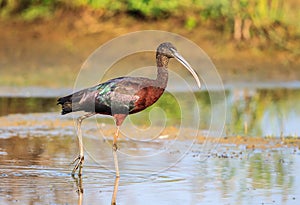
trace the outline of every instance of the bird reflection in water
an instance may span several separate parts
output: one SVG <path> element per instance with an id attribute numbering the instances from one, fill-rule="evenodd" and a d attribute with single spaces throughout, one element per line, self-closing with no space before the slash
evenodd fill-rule
<path id="1" fill-rule="evenodd" d="M 83 195 L 84 191 L 83 187 L 82 176 L 77 176 L 79 177 L 72 176 L 75 182 L 77 189 L 76 191 L 78 195 L 78 205 L 82 205 L 83 203 Z M 111 205 L 116 205 L 116 201 L 118 189 L 120 177 L 115 177 L 114 187 L 111 201 Z"/>

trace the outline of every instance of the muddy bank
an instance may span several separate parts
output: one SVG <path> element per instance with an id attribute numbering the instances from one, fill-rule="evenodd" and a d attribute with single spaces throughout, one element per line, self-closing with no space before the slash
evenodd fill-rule
<path id="1" fill-rule="evenodd" d="M 229 136 L 231 135 L 215 137 L 209 136 L 208 130 L 200 130 L 197 136 L 194 135 L 195 131 L 188 128 L 182 128 L 174 126 L 160 127 L 151 127 L 152 136 L 149 138 L 145 138 L 145 133 L 148 134 L 145 126 L 136 127 L 134 134 L 131 130 L 131 135 L 128 135 L 129 131 L 126 127 L 122 126 L 121 133 L 119 141 L 138 143 L 139 141 L 143 147 L 145 142 L 150 143 L 155 143 L 163 141 L 189 141 L 198 144 L 217 144 L 225 146 L 228 145 L 241 149 L 254 150 L 259 150 L 283 148 L 295 148 L 297 151 L 300 147 L 300 140 L 298 136 L 283 137 L 276 137 L 268 136 L 264 137 L 258 136 Z M 62 116 L 58 113 L 40 113 L 38 114 L 18 114 L 0 117 L 0 138 L 5 139 L 13 137 L 23 138 L 40 137 L 57 137 L 74 136 L 74 141 L 76 138 L 76 118 L 79 114 L 71 116 Z M 85 121 L 83 128 L 85 138 L 111 141 L 115 131 L 115 126 L 113 120 L 108 117 L 100 117 L 102 118 L 93 119 Z M 238 156 L 238 153 L 231 153 L 231 155 L 222 156 L 227 157 Z M 185 130 L 180 132 L 180 129 L 184 129 Z M 140 136 L 135 138 L 134 136 Z"/>
<path id="2" fill-rule="evenodd" d="M 296 55 L 288 51 L 278 50 L 266 47 L 262 49 L 255 47 L 251 47 L 252 42 L 245 42 L 238 45 L 229 38 L 214 30 L 200 25 L 191 31 L 186 30 L 180 19 L 169 19 L 165 21 L 141 21 L 125 16 L 115 16 L 110 18 L 100 19 L 95 18 L 90 12 L 81 12 L 77 13 L 65 12 L 61 14 L 57 14 L 54 19 L 46 21 L 37 21 L 32 23 L 4 21 L 0 22 L 0 36 L 1 40 L 0 53 L 0 85 L 11 86 L 35 86 L 58 87 L 71 87 L 83 62 L 95 49 L 110 40 L 121 35 L 131 32 L 150 29 L 155 30 L 162 30 L 176 33 L 185 37 L 193 41 L 201 47 L 212 59 L 225 83 L 238 82 L 276 82 L 299 81 L 300 72 L 299 65 L 299 61 Z"/>

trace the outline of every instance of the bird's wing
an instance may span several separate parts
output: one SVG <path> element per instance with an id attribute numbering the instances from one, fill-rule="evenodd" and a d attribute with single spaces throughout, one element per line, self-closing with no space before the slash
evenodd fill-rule
<path id="1" fill-rule="evenodd" d="M 128 113 L 134 108 L 134 104 L 139 98 L 138 94 L 136 96 L 137 91 L 141 88 L 141 84 L 137 79 L 130 77 L 125 77 L 121 78 L 113 79 L 102 84 L 100 84 L 98 90 L 99 92 L 96 98 L 99 103 L 103 104 L 111 108 L 112 113 Z"/>
<path id="2" fill-rule="evenodd" d="M 129 114 L 135 107 L 135 103 L 139 100 L 138 91 L 142 89 L 147 86 L 149 79 L 145 78 L 131 77 L 119 77 L 121 78 L 116 78 L 97 85 L 93 87 L 85 89 L 73 94 L 72 98 L 76 100 L 78 106 L 77 110 L 94 111 L 104 114 L 112 114 L 116 113 Z M 73 107 L 76 105 L 74 103 Z"/>
<path id="3" fill-rule="evenodd" d="M 65 114 L 69 112 L 82 110 L 90 112 L 96 112 L 104 114 L 121 113 L 128 113 L 134 108 L 134 104 L 140 97 L 136 94 L 142 86 L 141 79 L 129 77 L 120 77 L 105 82 L 89 88 L 78 91 L 68 96 L 59 99 L 58 103 L 63 105 L 63 113 Z"/>

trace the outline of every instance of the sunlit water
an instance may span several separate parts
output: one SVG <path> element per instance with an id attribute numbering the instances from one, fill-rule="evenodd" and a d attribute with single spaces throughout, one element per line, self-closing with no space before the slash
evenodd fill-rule
<path id="1" fill-rule="evenodd" d="M 300 157 L 299 146 L 268 149 L 250 149 L 245 146 L 238 146 L 234 144 L 216 144 L 210 145 L 199 143 L 192 138 L 184 140 L 177 138 L 169 140 L 167 135 L 162 135 L 150 140 L 144 136 L 132 136 L 119 141 L 119 160 L 121 176 L 117 198 L 117 204 L 247 204 L 299 204 L 300 196 Z M 5 97 L 0 100 L 1 125 L 0 134 L 0 204 L 77 204 L 79 199 L 78 188 L 82 182 L 83 195 L 83 204 L 110 204 L 114 183 L 114 170 L 111 146 L 111 136 L 114 128 L 112 119 L 103 118 L 97 119 L 99 127 L 95 127 L 93 123 L 84 123 L 85 164 L 83 171 L 82 181 L 77 178 L 73 179 L 70 174 L 73 167 L 70 163 L 78 153 L 75 129 L 70 116 L 60 116 L 55 98 L 25 98 Z M 265 89 L 237 89 L 226 92 L 227 102 L 227 119 L 224 135 L 267 136 L 289 136 L 297 138 L 300 132 L 298 124 L 300 120 L 300 89 L 279 89 L 275 90 Z M 165 96 L 157 105 L 163 108 L 167 117 L 166 127 L 179 126 L 181 118 L 175 110 L 165 108 L 178 108 L 178 104 L 169 96 Z M 200 129 L 205 133 L 209 126 L 210 118 L 209 93 L 202 92 L 197 94 L 197 102 L 202 109 Z M 137 126 L 150 126 L 149 120 L 140 120 L 148 117 L 150 109 L 130 119 Z M 102 127 L 107 128 L 107 133 L 102 134 L 98 131 Z M 157 130 L 150 130 L 153 135 Z M 188 107 L 188 102 L 182 107 Z"/>
<path id="2" fill-rule="evenodd" d="M 219 145 L 205 158 L 200 158 L 201 144 L 194 144 L 188 153 L 178 162 L 169 166 L 168 159 L 172 160 L 174 153 L 167 153 L 162 160 L 151 160 L 151 158 L 139 160 L 134 157 L 124 160 L 125 156 L 119 152 L 119 159 L 121 174 L 118 196 L 118 204 L 260 204 L 299 204 L 300 194 L 300 177 L 298 173 L 300 166 L 300 152 L 295 148 L 271 150 L 258 150 L 254 151 L 236 147 Z M 70 136 L 60 137 L 41 137 L 13 138 L 1 139 L 0 200 L 0 204 L 76 204 L 78 199 L 77 188 L 78 181 L 70 176 L 70 171 L 73 167 L 69 165 L 75 155 L 77 149 L 74 137 Z M 85 163 L 82 180 L 83 196 L 83 204 L 110 204 L 114 181 L 114 173 L 111 169 L 112 161 L 111 147 L 104 140 L 90 139 L 85 139 L 86 149 L 96 155 L 96 161 L 88 155 Z M 164 140 L 153 143 L 147 143 L 141 148 L 136 148 L 133 142 L 120 142 L 121 150 L 132 146 L 137 156 L 142 152 L 157 152 L 157 144 L 164 144 Z M 160 171 L 155 169 L 165 164 L 166 170 Z M 97 149 L 92 150 L 93 144 L 97 144 Z M 184 148 L 187 142 L 181 142 Z"/>
<path id="3" fill-rule="evenodd" d="M 300 89 L 295 88 L 260 89 L 252 88 L 234 89 L 225 91 L 226 101 L 226 113 L 225 129 L 226 135 L 267 136 L 300 136 L 300 127 L 298 122 L 300 121 Z M 149 109 L 131 116 L 130 117 L 133 122 L 142 125 L 144 124 L 149 125 L 148 114 L 156 108 L 161 108 L 157 112 L 156 118 L 165 119 L 161 121 L 152 121 L 151 123 L 157 124 L 166 123 L 166 125 L 177 125 L 181 123 L 185 120 L 188 122 L 194 122 L 197 117 L 194 113 L 199 113 L 201 121 L 200 125 L 200 129 L 207 130 L 211 126 L 212 114 L 211 95 L 214 91 L 192 94 L 196 101 L 192 101 L 190 93 L 181 92 L 174 94 L 167 93 L 153 106 Z M 44 97 L 4 97 L 0 98 L 0 116 L 6 115 L 12 113 L 54 112 L 60 112 L 56 102 L 57 98 Z M 199 112 L 191 104 L 197 103 L 199 108 Z M 183 111 L 188 114 L 182 115 Z M 176 95 L 181 97 L 179 100 Z M 225 112 L 220 112 L 221 115 Z"/>

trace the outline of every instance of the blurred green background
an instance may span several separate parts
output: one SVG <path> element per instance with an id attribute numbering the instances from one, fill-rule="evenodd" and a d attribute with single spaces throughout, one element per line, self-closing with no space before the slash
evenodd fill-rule
<path id="1" fill-rule="evenodd" d="M 136 0 L 130 0 L 126 1 L 122 0 L 113 1 L 103 0 L 24 0 L 0 0 L 1 18 L 15 18 L 26 21 L 32 21 L 38 19 L 45 19 L 53 18 L 58 10 L 65 9 L 85 9 L 104 12 L 106 16 L 113 16 L 122 13 L 135 18 L 139 18 L 145 20 L 163 20 L 173 17 L 182 18 L 185 28 L 189 30 L 195 29 L 198 23 L 215 26 L 217 30 L 230 33 L 234 33 L 234 38 L 239 41 L 242 37 L 246 39 L 260 36 L 276 43 L 280 46 L 286 47 L 285 41 L 287 37 L 296 37 L 300 35 L 299 10 L 299 1 L 295 0 L 283 1 L 285 0 L 216 0 L 212 1 L 196 0 L 175 0 L 169 1 L 147 0 L 138 1 Z"/>
<path id="2" fill-rule="evenodd" d="M 0 0 L 0 45 L 0 86 L 23 86 L 70 87 L 74 81 L 81 65 L 91 52 L 102 44 L 115 37 L 129 32 L 148 29 L 163 30 L 176 33 L 192 40 L 206 51 L 216 65 L 225 83 L 238 80 L 247 81 L 296 81 L 300 75 L 299 66 L 300 42 L 300 2 L 296 0 L 216 0 L 212 1 L 196 0 L 177 0 L 169 1 L 147 0 L 140 1 L 132 0 L 119 0 L 113 1 L 101 0 Z"/>

